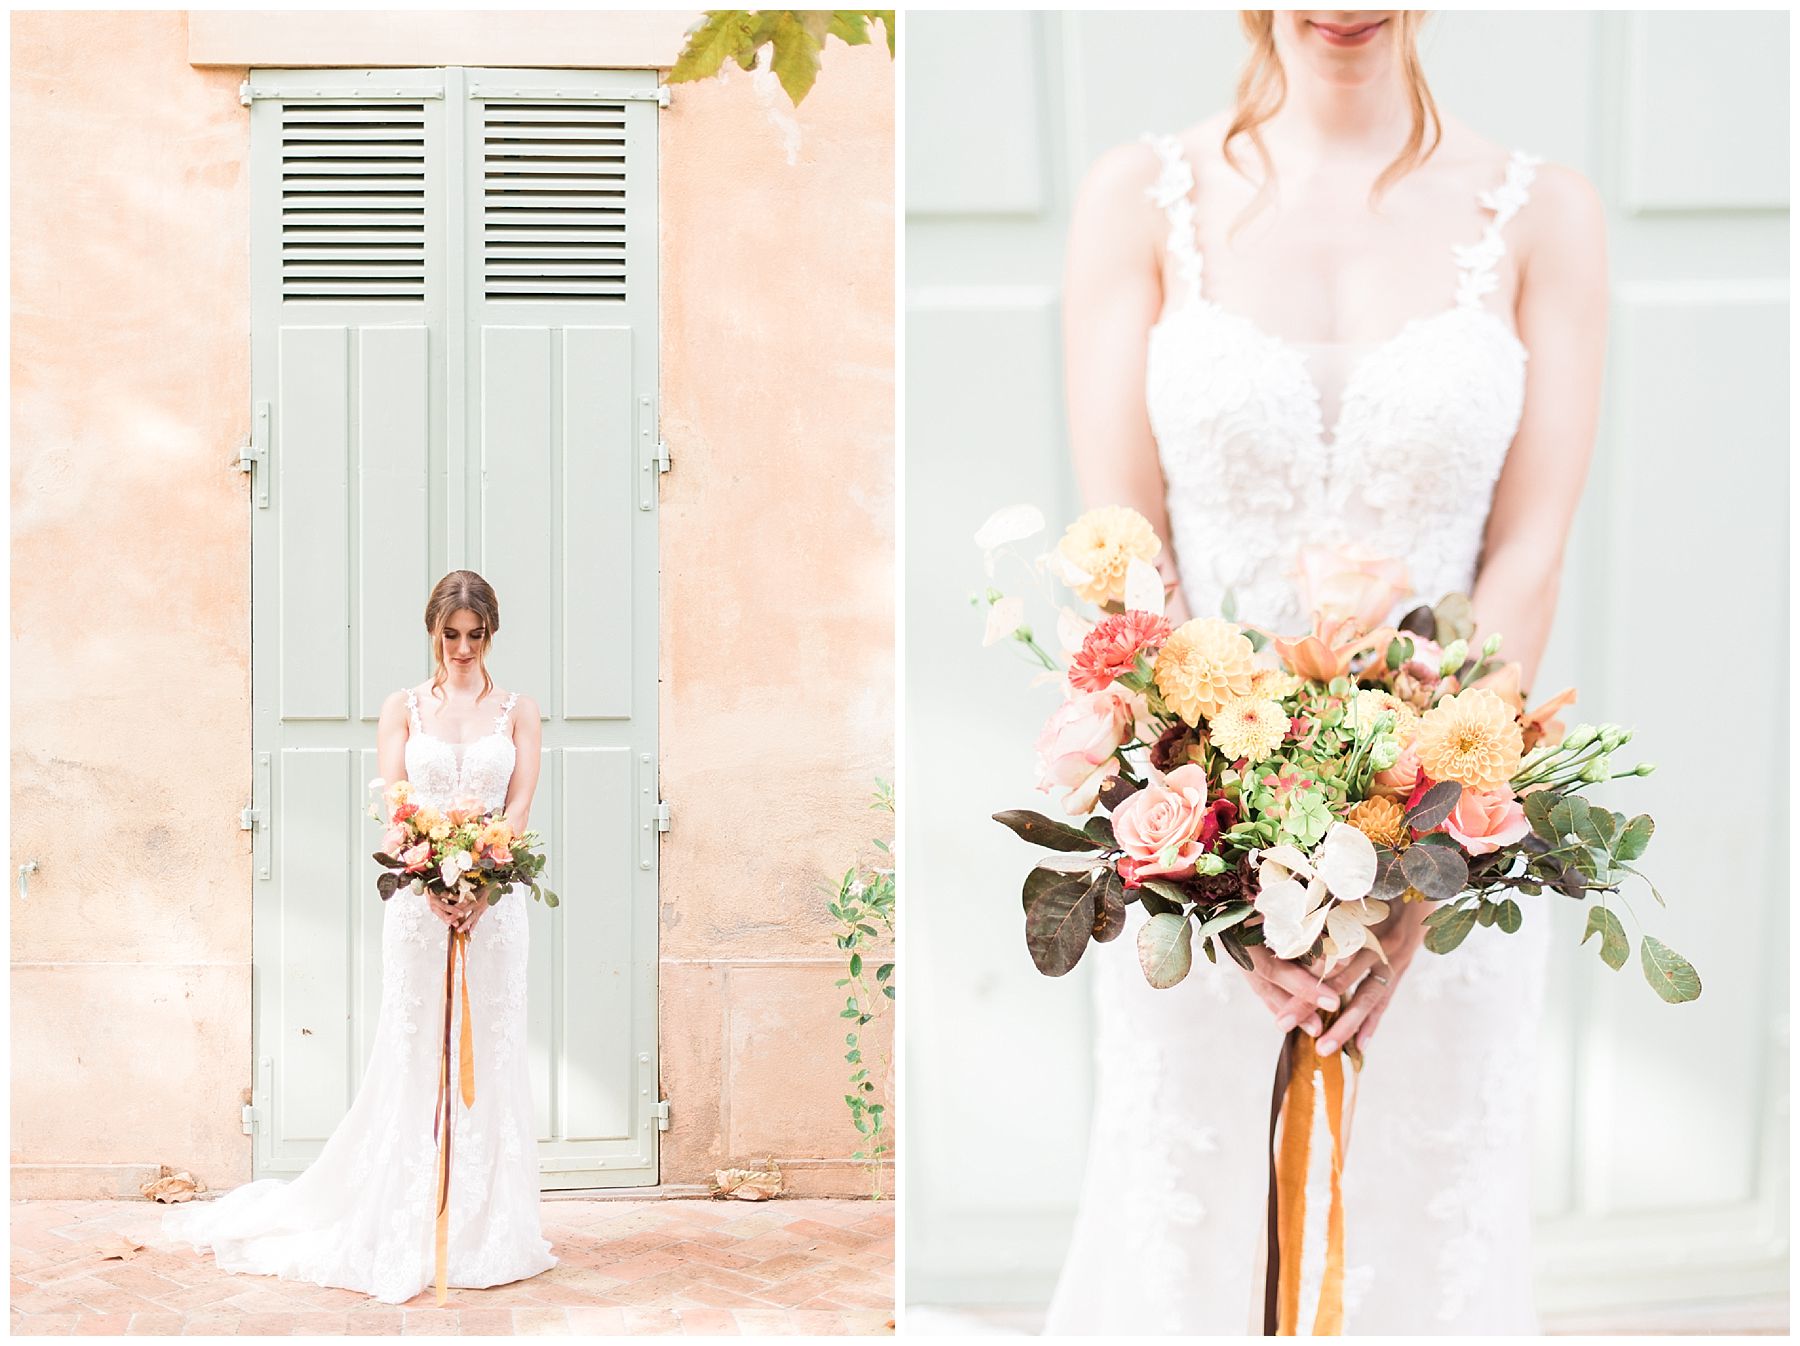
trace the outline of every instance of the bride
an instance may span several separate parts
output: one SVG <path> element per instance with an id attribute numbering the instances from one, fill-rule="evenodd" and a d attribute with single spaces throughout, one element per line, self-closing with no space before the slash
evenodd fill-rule
<path id="1" fill-rule="evenodd" d="M 1471 594 L 1480 632 L 1499 632 L 1529 686 L 1550 630 L 1562 555 L 1596 433 L 1607 297 L 1602 206 L 1579 174 L 1492 143 L 1436 109 L 1416 56 L 1418 11 L 1247 11 L 1250 50 L 1234 106 L 1186 130 L 1110 150 L 1082 185 L 1068 238 L 1065 315 L 1068 421 L 1078 478 L 1087 503 L 1131 505 L 1173 543 L 1159 558 L 1173 620 L 1217 615 L 1229 590 L 1239 620 L 1294 633 L 1308 625 L 1294 576 L 1297 548 L 1316 543 L 1404 561 L 1413 591 L 1389 616 L 1455 591 Z M 1096 949 L 1097 1089 L 1079 1219 L 1045 1326 L 1048 1333 L 1260 1332 L 1258 1257 L 1265 1200 L 1271 1078 L 1283 1032 L 1298 1024 L 1326 1054 L 1353 1040 L 1367 1050 L 1346 1164 L 1346 1330 L 1356 1333 L 1535 1333 L 1529 1213 L 1531 1100 L 1549 920 L 1535 911 L 1515 936 L 1480 930 L 1453 958 L 1420 953 L 1426 903 L 1405 903 L 1380 934 L 1391 969 L 1362 954 L 1325 982 L 1256 948 L 1253 972 L 1201 963 L 1173 990 L 1151 990 L 1133 957 L 1140 904 L 1125 937 Z M 1302 1303 L 1315 1299 L 1317 1267 L 1303 1270 Z M 1343 1010 L 1322 1037 L 1319 1012 Z"/>
<path id="2" fill-rule="evenodd" d="M 467 949 L 467 981 L 474 1026 L 475 1102 L 453 1101 L 447 1269 L 451 1287 L 486 1287 L 535 1275 L 558 1263 L 540 1232 L 538 1167 L 526 1038 L 528 894 L 517 886 L 495 905 L 458 906 L 402 886 L 384 905 L 382 995 L 373 1049 L 356 1099 L 313 1163 L 298 1178 L 256 1180 L 214 1201 L 176 1207 L 165 1216 L 163 1234 L 212 1251 L 220 1268 L 349 1288 L 393 1304 L 408 1301 L 434 1281 L 437 1190 L 433 1111 L 438 1089 L 445 954 L 450 928 L 474 932 Z M 468 797 L 504 812 L 517 831 L 524 831 L 539 774 L 541 726 L 534 699 L 494 688 L 484 662 L 500 620 L 495 591 L 473 570 L 448 573 L 432 591 L 424 612 L 437 668 L 429 684 L 390 693 L 381 709 L 377 731 L 379 768 L 383 780 L 409 779 L 418 803 L 444 809 Z M 461 1040 L 461 1013 L 453 1016 L 453 1053 Z"/>

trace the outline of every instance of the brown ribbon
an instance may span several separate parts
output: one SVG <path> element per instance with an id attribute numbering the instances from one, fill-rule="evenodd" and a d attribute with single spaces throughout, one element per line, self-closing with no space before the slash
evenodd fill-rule
<path id="1" fill-rule="evenodd" d="M 1343 1330 L 1343 1288 L 1345 1223 L 1341 1182 L 1347 1138 L 1346 1087 L 1342 1054 L 1318 1055 L 1313 1040 L 1296 1029 L 1287 1035 L 1277 1062 L 1271 1105 L 1269 1152 L 1269 1203 L 1264 1295 L 1263 1335 L 1297 1335 L 1300 1311 L 1300 1269 L 1305 1236 L 1307 1179 L 1310 1166 L 1315 1099 L 1321 1082 L 1331 1144 L 1325 1264 L 1311 1335 L 1341 1335 Z"/>
<path id="2" fill-rule="evenodd" d="M 447 1250 L 452 1124 L 452 1019 L 458 958 L 460 953 L 462 1003 L 460 1049 L 456 1054 L 459 1091 L 465 1108 L 472 1106 L 475 1097 L 472 1022 L 467 983 L 467 947 L 470 934 L 465 930 L 449 930 L 444 991 L 444 1020 L 439 1083 L 434 1122 L 434 1138 L 438 1146 L 438 1183 L 435 1238 L 435 1303 L 443 1306 L 447 1297 Z"/>

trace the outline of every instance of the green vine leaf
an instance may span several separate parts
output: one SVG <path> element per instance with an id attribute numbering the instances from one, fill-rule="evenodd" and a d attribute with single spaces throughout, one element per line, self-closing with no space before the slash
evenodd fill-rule
<path id="1" fill-rule="evenodd" d="M 1652 937 L 1644 936 L 1641 942 L 1641 961 L 1646 978 L 1661 997 L 1668 1003 L 1682 1003 L 1697 999 L 1701 992 L 1701 984 L 1697 972 L 1685 958 Z"/>
<path id="2" fill-rule="evenodd" d="M 769 67 L 796 108 L 815 84 L 821 67 L 821 55 L 828 36 L 850 46 L 870 44 L 870 23 L 882 24 L 890 57 L 896 52 L 894 11 L 865 11 L 708 11 L 688 31 L 688 40 L 668 76 L 668 83 L 683 83 L 714 76 L 729 59 L 746 71 L 755 69 L 762 48 L 770 47 Z"/>
<path id="3" fill-rule="evenodd" d="M 1160 914 L 1150 918 L 1139 930 L 1138 949 L 1141 966 L 1150 985 L 1158 989 L 1166 989 L 1175 985 L 1185 978 L 1192 966 L 1192 928 L 1184 916 Z"/>
<path id="4" fill-rule="evenodd" d="M 1593 934 L 1601 935 L 1600 956 L 1615 971 L 1622 968 L 1629 955 L 1629 942 L 1622 924 L 1616 914 L 1606 907 L 1597 905 L 1590 908 L 1587 925 L 1581 941 L 1584 945 Z M 1649 955 L 1647 948 L 1645 954 L 1647 976 Z"/>

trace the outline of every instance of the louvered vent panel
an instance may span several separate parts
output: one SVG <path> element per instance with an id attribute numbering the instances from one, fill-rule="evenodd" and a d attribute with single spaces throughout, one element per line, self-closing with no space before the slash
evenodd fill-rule
<path id="1" fill-rule="evenodd" d="M 619 302 L 627 294 L 625 112 L 623 104 L 547 103 L 490 103 L 485 107 L 483 220 L 484 290 L 487 300 Z"/>
<path id="2" fill-rule="evenodd" d="M 426 174 L 424 105 L 359 103 L 287 104 L 282 111 L 282 191 L 281 218 L 282 298 L 287 301 L 378 302 L 419 302 L 425 298 Z"/>

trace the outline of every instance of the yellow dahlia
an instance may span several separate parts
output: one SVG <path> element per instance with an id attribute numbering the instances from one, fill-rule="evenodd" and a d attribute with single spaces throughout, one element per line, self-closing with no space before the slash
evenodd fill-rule
<path id="1" fill-rule="evenodd" d="M 1211 718 L 1209 724 L 1211 743 L 1231 759 L 1243 758 L 1256 763 L 1271 755 L 1278 749 L 1290 726 L 1289 716 L 1276 701 L 1251 697 L 1240 697 L 1227 702 Z"/>
<path id="2" fill-rule="evenodd" d="M 1304 684 L 1303 680 L 1278 668 L 1260 667 L 1253 672 L 1248 697 L 1278 701 L 1300 690 Z"/>
<path id="3" fill-rule="evenodd" d="M 1236 624 L 1219 618 L 1195 618 L 1181 625 L 1165 641 L 1155 663 L 1154 680 L 1168 706 L 1189 724 L 1198 726 L 1203 719 L 1210 719 L 1224 703 L 1249 694 L 1253 675 L 1253 646 Z"/>
<path id="4" fill-rule="evenodd" d="M 1410 829 L 1402 822 L 1405 810 L 1401 803 L 1391 798 L 1373 797 L 1364 800 L 1352 807 L 1347 816 L 1348 823 L 1364 834 L 1370 841 L 1397 851 L 1405 848 L 1410 839 Z"/>
<path id="5" fill-rule="evenodd" d="M 1402 749 L 1412 741 L 1417 729 L 1419 716 L 1412 706 L 1387 690 L 1376 688 L 1357 692 L 1352 701 L 1356 727 L 1365 729 L 1375 723 L 1383 712 L 1392 712 L 1395 720 L 1393 732 Z"/>
<path id="6" fill-rule="evenodd" d="M 1518 769 L 1523 751 L 1523 735 L 1512 708 L 1498 695 L 1484 688 L 1474 688 L 1446 697 L 1422 716 L 1413 744 L 1422 770 L 1434 781 L 1456 781 L 1468 789 L 1484 793 L 1506 789 L 1511 777 Z"/>
<path id="7" fill-rule="evenodd" d="M 1056 555 L 1069 569 L 1064 575 L 1079 598 L 1099 604 L 1124 600 L 1129 562 L 1134 559 L 1149 562 L 1160 552 L 1162 544 L 1149 522 L 1134 510 L 1121 506 L 1107 506 L 1088 511 L 1070 525 L 1057 545 Z"/>

